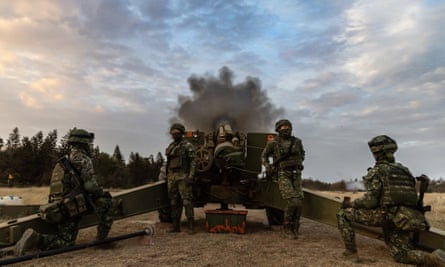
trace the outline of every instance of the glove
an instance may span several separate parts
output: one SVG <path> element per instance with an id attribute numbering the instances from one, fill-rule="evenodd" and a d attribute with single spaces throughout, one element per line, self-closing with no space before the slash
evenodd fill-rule
<path id="1" fill-rule="evenodd" d="M 343 202 L 342 201 L 341 207 L 345 209 L 348 208 L 354 208 L 354 203 L 355 202 L 351 201 L 350 197 L 344 197 Z"/>

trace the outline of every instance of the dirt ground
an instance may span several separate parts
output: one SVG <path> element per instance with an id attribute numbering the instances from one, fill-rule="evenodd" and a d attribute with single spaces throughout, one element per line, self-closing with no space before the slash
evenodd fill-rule
<path id="1" fill-rule="evenodd" d="M 140 231 L 148 225 L 154 225 L 155 233 L 153 237 L 137 237 L 117 242 L 115 247 L 111 249 L 101 249 L 94 247 L 15 264 L 10 266 L 169 266 L 346 266 L 408 266 L 395 263 L 390 256 L 383 242 L 359 235 L 357 235 L 357 244 L 362 262 L 354 262 L 341 256 L 344 249 L 337 228 L 303 218 L 300 230 L 301 234 L 298 240 L 286 239 L 278 229 L 272 229 L 268 226 L 264 210 L 248 210 L 247 219 L 247 234 L 213 234 L 205 231 L 205 209 L 216 209 L 216 205 L 208 205 L 203 208 L 195 208 L 195 214 L 197 221 L 197 233 L 191 236 L 187 233 L 184 218 L 182 223 L 183 233 L 168 233 L 169 224 L 159 222 L 157 212 L 148 213 L 116 221 L 109 236 L 116 236 Z M 77 243 L 93 241 L 95 236 L 96 228 L 88 228 L 80 231 Z M 235 209 L 244 209 L 241 205 Z"/>

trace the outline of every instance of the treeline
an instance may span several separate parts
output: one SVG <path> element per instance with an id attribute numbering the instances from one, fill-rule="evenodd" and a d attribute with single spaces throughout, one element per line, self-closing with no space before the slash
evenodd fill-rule
<path id="1" fill-rule="evenodd" d="M 324 181 L 315 180 L 311 178 L 306 178 L 308 179 L 303 179 L 302 183 L 303 187 L 308 189 L 322 191 L 364 191 L 364 187 L 357 187 L 357 180 L 344 181 L 344 180 L 332 183 L 322 182 Z M 445 193 L 445 182 L 443 178 L 439 178 L 438 180 L 432 179 L 430 176 L 430 181 L 427 192 L 430 193 Z"/>
<path id="2" fill-rule="evenodd" d="M 69 132 L 64 135 L 59 142 L 57 130 L 50 131 L 46 136 L 40 131 L 30 138 L 21 136 L 17 127 L 13 129 L 8 138 L 4 141 L 0 136 L 0 185 L 8 185 L 8 180 L 16 186 L 44 186 L 49 184 L 53 168 L 57 160 L 63 156 L 69 154 L 69 147 L 67 143 Z M 159 151 L 156 156 L 143 157 L 138 153 L 131 152 L 127 163 L 121 153 L 117 144 L 112 155 L 101 151 L 97 145 L 93 150 L 92 155 L 94 167 L 100 184 L 107 188 L 129 188 L 145 184 L 151 182 L 157 181 L 161 167 L 164 161 L 162 154 Z M 351 184 L 357 184 L 357 179 L 353 181 L 347 181 L 343 180 L 332 183 L 328 183 L 311 178 L 303 179 L 303 187 L 308 189 L 324 191 L 361 191 L 358 186 L 351 187 Z M 428 192 L 445 192 L 445 183 L 443 177 L 438 180 L 431 180 L 429 185 Z M 10 181 L 9 177 L 13 177 Z"/>
<path id="3" fill-rule="evenodd" d="M 347 191 L 347 186 L 345 181 L 341 181 L 333 183 L 329 183 L 317 180 L 313 180 L 312 178 L 306 178 L 308 179 L 303 179 L 302 183 L 303 187 L 311 190 L 326 191 Z"/>
<path id="4" fill-rule="evenodd" d="M 40 131 L 30 138 L 21 136 L 18 128 L 16 127 L 12 131 L 6 140 L 0 138 L 0 184 L 5 185 L 12 182 L 15 186 L 40 186 L 49 185 L 52 171 L 57 159 L 69 153 L 69 147 L 67 143 L 69 132 L 64 135 L 59 143 L 57 130 L 50 131 L 46 136 Z M 152 154 L 148 157 L 144 157 L 137 153 L 130 153 L 128 163 L 126 163 L 121 153 L 118 145 L 116 145 L 112 156 L 100 150 L 98 146 L 93 149 L 92 156 L 94 167 L 100 184 L 107 188 L 128 188 L 156 181 L 159 175 L 159 171 L 164 161 L 163 155 L 159 152 L 155 158 Z"/>

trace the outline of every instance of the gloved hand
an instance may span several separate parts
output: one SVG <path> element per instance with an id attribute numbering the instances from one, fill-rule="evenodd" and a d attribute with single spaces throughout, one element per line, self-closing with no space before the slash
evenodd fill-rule
<path id="1" fill-rule="evenodd" d="M 344 197 L 343 201 L 341 205 L 342 208 L 354 208 L 354 203 L 355 202 L 351 201 L 350 197 Z"/>

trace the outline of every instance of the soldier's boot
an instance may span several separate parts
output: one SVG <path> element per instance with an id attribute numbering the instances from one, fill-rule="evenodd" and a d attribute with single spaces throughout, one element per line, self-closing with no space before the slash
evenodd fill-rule
<path id="1" fill-rule="evenodd" d="M 285 236 L 286 237 L 290 238 L 295 239 L 295 235 L 293 231 L 294 225 L 293 223 L 289 222 L 284 222 L 283 227 L 283 232 Z"/>
<path id="2" fill-rule="evenodd" d="M 351 232 L 343 230 L 344 231 L 340 231 L 345 247 L 345 251 L 341 254 L 346 258 L 350 259 L 354 259 L 357 261 L 359 260 L 357 251 L 356 246 L 355 238 L 355 234 L 352 230 Z"/>
<path id="3" fill-rule="evenodd" d="M 172 226 L 168 232 L 171 233 L 175 233 L 180 232 L 180 219 L 174 218 L 172 220 Z"/>
<path id="4" fill-rule="evenodd" d="M 188 233 L 190 234 L 194 234 L 196 233 L 194 227 L 194 218 L 188 218 Z"/>
<path id="5" fill-rule="evenodd" d="M 107 230 L 102 230 L 98 231 L 100 230 L 97 231 L 96 240 L 97 241 L 105 239 L 108 237 L 109 229 Z"/>
<path id="6" fill-rule="evenodd" d="M 439 249 L 437 249 L 430 254 L 426 254 L 424 257 L 424 266 L 439 267 L 445 267 L 445 252 Z"/>
<path id="7" fill-rule="evenodd" d="M 100 241 L 105 239 L 109 236 L 108 235 L 110 229 L 106 230 L 102 230 L 98 231 L 97 230 L 96 241 Z M 115 242 L 111 242 L 103 244 L 102 244 L 98 246 L 100 249 L 112 249 L 117 247 L 117 243 Z"/>
<path id="8" fill-rule="evenodd" d="M 352 257 L 350 258 L 355 257 L 356 257 L 358 253 L 356 249 L 346 248 L 344 252 L 341 254 L 345 257 L 349 257 L 347 258 Z"/>
<path id="9" fill-rule="evenodd" d="M 345 259 L 350 260 L 354 262 L 359 262 L 360 260 L 359 256 L 358 255 L 357 249 L 354 247 L 346 247 L 345 251 L 342 254 L 342 255 Z"/>
<path id="10" fill-rule="evenodd" d="M 298 239 L 299 230 L 300 226 L 300 224 L 299 220 L 297 220 L 293 223 L 293 227 L 292 231 L 295 237 L 293 238 Z"/>
<path id="11" fill-rule="evenodd" d="M 28 228 L 23 234 L 19 241 L 18 241 L 14 247 L 14 252 L 16 256 L 21 256 L 25 254 L 26 252 L 30 250 L 39 248 L 39 246 L 42 242 L 42 236 L 31 228 Z"/>
<path id="12" fill-rule="evenodd" d="M 356 261 L 360 260 L 359 259 L 358 254 L 356 247 L 355 241 L 355 237 L 345 240 L 345 251 L 342 253 L 343 257 Z"/>

